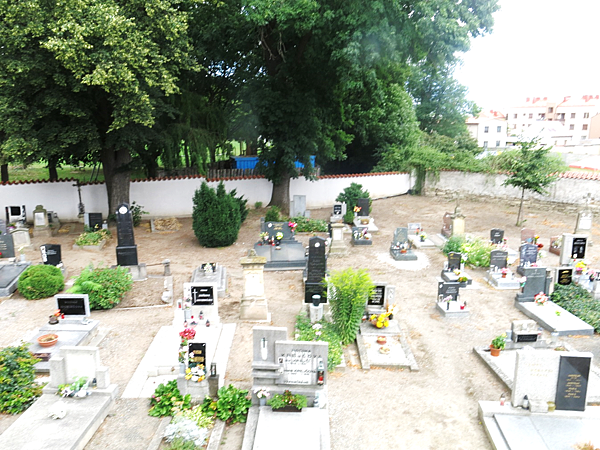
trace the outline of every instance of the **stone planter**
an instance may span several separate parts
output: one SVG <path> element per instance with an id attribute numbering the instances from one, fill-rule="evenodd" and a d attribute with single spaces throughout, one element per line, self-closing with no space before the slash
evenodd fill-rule
<path id="1" fill-rule="evenodd" d="M 96 245 L 91 245 L 81 246 L 74 244 L 73 246 L 73 250 L 77 250 L 96 251 L 101 251 L 103 248 L 106 242 L 106 240 L 102 240 Z"/>

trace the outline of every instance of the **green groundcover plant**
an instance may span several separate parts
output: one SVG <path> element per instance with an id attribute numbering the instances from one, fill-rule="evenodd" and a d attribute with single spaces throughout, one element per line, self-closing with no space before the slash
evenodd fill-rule
<path id="1" fill-rule="evenodd" d="M 319 341 L 328 342 L 328 370 L 332 371 L 342 362 L 343 354 L 343 347 L 341 343 L 341 339 L 335 328 L 335 325 L 325 320 L 322 320 L 314 324 L 311 323 L 309 318 L 305 313 L 301 313 L 296 318 L 296 332 L 295 339 L 298 341 Z"/>
<path id="2" fill-rule="evenodd" d="M 251 401 L 248 396 L 248 390 L 239 389 L 231 385 L 222 387 L 218 391 L 216 401 L 209 397 L 206 397 L 201 407 L 203 412 L 211 416 L 215 416 L 219 419 L 232 424 L 238 422 L 245 423 L 247 419 L 247 413 L 251 406 Z"/>
<path id="3" fill-rule="evenodd" d="M 565 285 L 556 284 L 553 292 L 550 297 L 551 301 L 573 314 L 594 328 L 596 332 L 600 332 L 600 302 L 594 300 L 589 292 L 585 289 L 575 284 Z"/>
<path id="4" fill-rule="evenodd" d="M 150 408 L 148 414 L 154 417 L 173 416 L 180 412 L 191 408 L 191 396 L 188 394 L 182 397 L 181 393 L 177 387 L 177 380 L 172 380 L 165 384 L 159 384 L 154 393 L 150 399 Z"/>
<path id="5" fill-rule="evenodd" d="M 128 291 L 131 290 L 133 284 L 131 275 L 127 269 L 123 267 L 118 266 L 114 268 L 90 267 L 83 270 L 79 277 L 76 278 L 73 287 L 66 292 L 76 294 L 89 294 L 90 309 L 110 309 L 120 303 Z"/>
<path id="6" fill-rule="evenodd" d="M 7 347 L 0 350 L 0 413 L 16 414 L 25 410 L 41 395 L 43 386 L 35 383 L 35 371 L 34 366 L 39 360 L 32 355 L 28 348 L 29 343 L 21 343 L 21 345 L 14 347 Z"/>

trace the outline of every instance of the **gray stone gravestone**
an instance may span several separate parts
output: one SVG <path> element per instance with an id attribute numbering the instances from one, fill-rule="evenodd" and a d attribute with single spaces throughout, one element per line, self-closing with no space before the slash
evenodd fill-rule
<path id="1" fill-rule="evenodd" d="M 532 267 L 527 268 L 523 268 L 523 273 L 521 274 L 527 278 L 521 292 L 516 295 L 516 301 L 521 302 L 534 302 L 534 296 L 543 291 L 548 296 L 552 279 L 546 268 Z"/>
<path id="2" fill-rule="evenodd" d="M 418 259 L 412 248 L 412 243 L 408 237 L 408 228 L 403 227 L 399 227 L 395 230 L 392 242 L 390 246 L 390 253 L 394 260 L 399 261 L 412 261 Z"/>
<path id="3" fill-rule="evenodd" d="M 309 241 L 307 264 L 307 276 L 305 284 L 305 303 L 313 303 L 313 295 L 320 295 L 320 303 L 327 303 L 327 284 L 323 281 L 326 275 L 327 268 L 326 251 L 326 240 L 319 237 L 312 237 Z"/>
<path id="4" fill-rule="evenodd" d="M 523 269 L 530 267 L 537 263 L 538 252 L 538 248 L 536 244 L 531 244 L 525 243 L 520 246 L 519 253 L 520 260 L 517 270 L 519 274 L 523 275 Z"/>
<path id="5" fill-rule="evenodd" d="M 368 231 L 368 227 L 352 227 L 352 233 L 351 244 L 355 246 L 362 245 L 372 245 L 372 240 L 369 232 Z"/>
<path id="6" fill-rule="evenodd" d="M 591 357 L 561 355 L 559 365 L 557 390 L 555 403 L 557 410 L 580 411 L 584 411 L 586 406 L 588 384 L 589 380 L 591 364 Z"/>
<path id="7" fill-rule="evenodd" d="M 496 228 L 495 228 L 490 231 L 490 239 L 493 245 L 494 244 L 499 244 L 503 242 L 504 236 L 504 230 Z"/>
<path id="8" fill-rule="evenodd" d="M 61 251 L 61 246 L 57 244 L 45 244 L 40 246 L 40 249 L 42 261 L 45 265 L 51 265 L 56 266 L 62 262 Z"/>
<path id="9" fill-rule="evenodd" d="M 490 254 L 490 268 L 494 267 L 499 270 L 508 267 L 508 252 L 500 250 L 492 250 Z"/>
<path id="10" fill-rule="evenodd" d="M 33 217 L 35 230 L 47 228 L 49 224 L 48 220 L 47 211 L 42 205 L 37 205 L 33 213 Z"/>
<path id="11" fill-rule="evenodd" d="M 537 342 L 540 335 L 537 324 L 534 320 L 516 320 L 511 323 L 511 341 L 518 344 L 529 343 L 533 343 Z"/>
<path id="12" fill-rule="evenodd" d="M 216 283 L 209 283 L 195 282 L 193 283 L 183 283 L 183 296 L 185 300 L 189 299 L 191 303 L 191 316 L 198 317 L 200 316 L 200 312 L 202 311 L 205 321 L 209 321 L 210 324 L 215 325 L 220 324 L 220 318 L 218 312 L 218 287 Z"/>
<path id="13" fill-rule="evenodd" d="M 14 243 L 14 247 L 18 249 L 25 248 L 31 248 L 31 237 L 29 231 L 29 229 L 25 228 L 18 227 L 10 232 Z"/>
<path id="14" fill-rule="evenodd" d="M 569 285 L 572 283 L 573 273 L 573 268 L 571 267 L 560 267 L 556 269 L 556 283 L 560 285 Z"/>
<path id="15" fill-rule="evenodd" d="M 13 237 L 12 234 L 4 234 L 0 236 L 0 258 L 4 259 L 5 258 L 14 258 L 15 256 Z"/>
<path id="16" fill-rule="evenodd" d="M 448 238 L 452 236 L 452 231 L 453 223 L 452 214 L 448 212 L 446 212 L 443 217 L 443 223 L 441 232 L 442 236 Z"/>
<path id="17" fill-rule="evenodd" d="M 437 278 L 438 284 L 438 302 L 458 301 L 459 295 L 460 286 L 458 282 L 449 282 L 445 281 L 440 278 Z M 448 296 L 451 299 L 447 300 Z"/>
<path id="18" fill-rule="evenodd" d="M 294 195 L 291 206 L 290 217 L 305 217 L 307 212 L 306 209 L 306 195 Z"/>
<path id="19" fill-rule="evenodd" d="M 590 236 L 592 228 L 593 220 L 593 213 L 590 207 L 591 197 L 591 193 L 587 193 L 584 198 L 585 204 L 582 210 L 579 211 L 577 218 L 574 234 L 582 234 Z"/>
<path id="20" fill-rule="evenodd" d="M 357 200 L 357 205 L 360 209 L 360 211 L 358 211 L 357 215 L 361 217 L 368 217 L 370 214 L 370 199 L 368 198 L 361 198 Z"/>
<path id="21" fill-rule="evenodd" d="M 0 264 L 0 297 L 4 297 L 8 296 L 14 292 L 17 288 L 18 279 L 21 273 L 32 263 L 27 262 L 26 263 L 12 264 Z"/>
<path id="22" fill-rule="evenodd" d="M 341 223 L 343 222 L 343 218 L 346 213 L 346 203 L 337 202 L 335 204 L 334 202 L 332 214 L 330 218 L 330 222 L 333 223 Z"/>
<path id="23" fill-rule="evenodd" d="M 258 256 L 254 250 L 250 250 L 247 256 L 239 260 L 243 268 L 244 288 L 240 308 L 240 318 L 243 320 L 269 320 L 268 306 L 264 291 L 264 267 L 267 261 L 265 257 Z"/>
<path id="24" fill-rule="evenodd" d="M 261 224 L 261 232 L 267 232 L 267 241 L 259 242 L 254 245 L 254 249 L 258 255 L 267 258 L 267 262 L 265 265 L 265 270 L 303 270 L 306 264 L 304 247 L 301 243 L 295 240 L 293 232 L 289 226 L 288 222 L 263 222 Z M 276 242 L 277 234 L 281 232 L 281 240 Z"/>
<path id="25" fill-rule="evenodd" d="M 521 231 L 521 243 L 526 243 L 533 244 L 535 240 L 535 236 L 536 236 L 534 229 L 524 228 Z"/>
<path id="26" fill-rule="evenodd" d="M 116 213 L 117 219 L 117 230 L 118 244 L 116 249 L 117 261 L 117 265 L 122 266 L 134 266 L 138 265 L 137 245 L 135 245 L 132 214 L 129 205 L 125 203 L 118 206 Z"/>

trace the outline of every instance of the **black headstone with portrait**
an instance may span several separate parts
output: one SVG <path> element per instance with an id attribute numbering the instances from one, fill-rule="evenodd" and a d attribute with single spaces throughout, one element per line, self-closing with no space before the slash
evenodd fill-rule
<path id="1" fill-rule="evenodd" d="M 504 236 L 504 230 L 496 228 L 495 228 L 491 230 L 490 235 L 490 239 L 493 245 L 494 244 L 499 244 L 503 242 Z"/>
<path id="2" fill-rule="evenodd" d="M 574 237 L 573 240 L 571 254 L 571 259 L 584 259 L 586 254 L 587 237 Z"/>
<path id="3" fill-rule="evenodd" d="M 438 302 L 444 301 L 448 301 L 447 298 L 451 297 L 449 301 L 457 301 L 459 295 L 460 283 L 456 282 L 448 282 L 441 280 L 443 279 L 438 278 Z"/>
<path id="4" fill-rule="evenodd" d="M 520 261 L 518 266 L 517 271 L 520 275 L 524 275 L 523 269 L 531 267 L 537 262 L 538 254 L 538 245 L 526 243 L 521 245 L 519 251 Z"/>
<path id="5" fill-rule="evenodd" d="M 358 216 L 362 216 L 366 217 L 369 216 L 370 204 L 370 199 L 368 198 L 361 198 L 357 200 L 357 205 L 360 209 L 357 214 Z"/>
<path id="6" fill-rule="evenodd" d="M 448 255 L 448 264 L 447 271 L 461 270 L 462 254 L 458 252 L 449 252 Z"/>
<path id="7" fill-rule="evenodd" d="M 42 261 L 45 265 L 51 265 L 56 266 L 62 262 L 61 253 L 61 246 L 57 244 L 45 244 L 40 246 L 40 249 Z"/>
<path id="8" fill-rule="evenodd" d="M 562 356 L 561 354 L 560 358 L 558 379 L 555 403 L 557 410 L 584 411 L 586 404 L 587 392 L 591 363 L 591 357 L 571 356 Z"/>
<path id="9" fill-rule="evenodd" d="M 382 308 L 385 308 L 385 301 L 386 285 L 375 285 L 372 293 L 367 302 L 367 306 Z"/>
<path id="10" fill-rule="evenodd" d="M 117 264 L 120 266 L 131 266 L 138 265 L 137 246 L 135 245 L 132 214 L 128 204 L 124 203 L 118 206 L 116 213 L 117 221 L 117 230 L 118 244 L 116 249 L 117 259 Z"/>

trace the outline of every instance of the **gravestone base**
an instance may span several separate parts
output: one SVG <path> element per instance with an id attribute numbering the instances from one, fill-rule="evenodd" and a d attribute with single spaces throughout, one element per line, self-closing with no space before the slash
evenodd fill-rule
<path id="1" fill-rule="evenodd" d="M 294 241 L 282 241 L 279 247 L 257 243 L 254 246 L 257 256 L 264 257 L 268 260 L 264 267 L 264 271 L 289 270 L 303 270 L 306 265 L 305 251 L 304 247 L 300 242 Z"/>
<path id="2" fill-rule="evenodd" d="M 148 279 L 146 264 L 144 263 L 140 263 L 142 264 L 132 265 L 120 266 L 127 269 L 131 275 L 133 281 L 144 281 Z M 113 269 L 119 266 L 111 266 Z"/>
<path id="3" fill-rule="evenodd" d="M 250 321 L 270 322 L 271 315 L 268 311 L 268 307 L 266 298 L 261 297 L 259 298 L 242 298 L 240 308 L 240 320 Z"/>
<path id="4" fill-rule="evenodd" d="M 345 256 L 348 252 L 348 248 L 344 241 L 340 240 L 333 240 L 329 249 L 329 256 L 336 257 L 340 257 Z"/>
<path id="5" fill-rule="evenodd" d="M 368 231 L 368 233 L 374 234 L 378 234 L 379 233 L 379 229 L 374 223 L 374 219 L 370 217 L 366 216 L 356 216 L 354 219 L 354 226 L 357 227 L 366 227 Z M 367 224 L 362 223 L 362 220 L 368 220 Z"/>
<path id="6" fill-rule="evenodd" d="M 330 216 L 330 223 L 343 223 L 343 216 L 341 215 L 334 215 Z"/>
<path id="7" fill-rule="evenodd" d="M 183 397 L 188 394 L 191 396 L 191 400 L 193 404 L 197 404 L 202 402 L 204 398 L 208 396 L 209 392 L 208 380 L 206 377 L 203 381 L 197 382 L 185 379 L 185 375 L 179 374 L 177 377 L 177 386 Z"/>
<path id="8" fill-rule="evenodd" d="M 426 249 L 437 248 L 434 242 L 428 238 L 427 238 L 423 241 L 421 240 L 419 236 L 413 235 L 411 235 L 408 237 L 414 247 L 418 249 Z"/>
<path id="9" fill-rule="evenodd" d="M 19 277 L 24 270 L 31 265 L 31 262 L 20 262 L 18 263 L 0 264 L 0 297 L 7 297 L 16 291 Z"/>
<path id="10" fill-rule="evenodd" d="M 390 254 L 395 261 L 413 261 L 418 259 L 417 255 L 412 251 L 407 249 L 406 253 L 402 253 L 400 250 L 391 248 L 390 250 Z"/>
<path id="11" fill-rule="evenodd" d="M 490 285 L 499 290 L 503 290 L 520 289 L 520 282 L 511 275 L 509 275 L 505 278 L 502 278 L 502 274 L 499 272 L 492 272 L 488 271 L 486 275 L 485 279 Z"/>
<path id="12" fill-rule="evenodd" d="M 227 287 L 227 273 L 226 268 L 217 263 L 216 271 L 208 274 L 200 267 L 196 268 L 193 272 L 191 279 L 191 283 L 216 283 L 219 297 L 223 297 L 226 295 Z"/>
<path id="13" fill-rule="evenodd" d="M 462 309 L 457 301 L 451 301 L 449 302 L 436 302 L 436 309 L 443 317 L 452 318 L 465 318 L 470 316 L 470 309 L 466 306 Z"/>
<path id="14" fill-rule="evenodd" d="M 352 239 L 350 243 L 354 246 L 371 246 L 373 241 L 370 239 L 357 239 L 359 240 Z"/>
<path id="15" fill-rule="evenodd" d="M 461 276 L 467 277 L 467 281 L 458 282 L 459 276 L 452 271 L 447 271 L 441 270 L 441 277 L 444 281 L 449 282 L 455 282 L 459 283 L 459 287 L 465 288 L 469 285 L 472 285 L 473 281 L 471 277 L 466 273 L 461 271 L 460 277 Z"/>
<path id="16" fill-rule="evenodd" d="M 56 236 L 57 232 L 53 227 L 34 227 L 32 233 L 34 238 L 35 237 L 51 237 Z"/>

